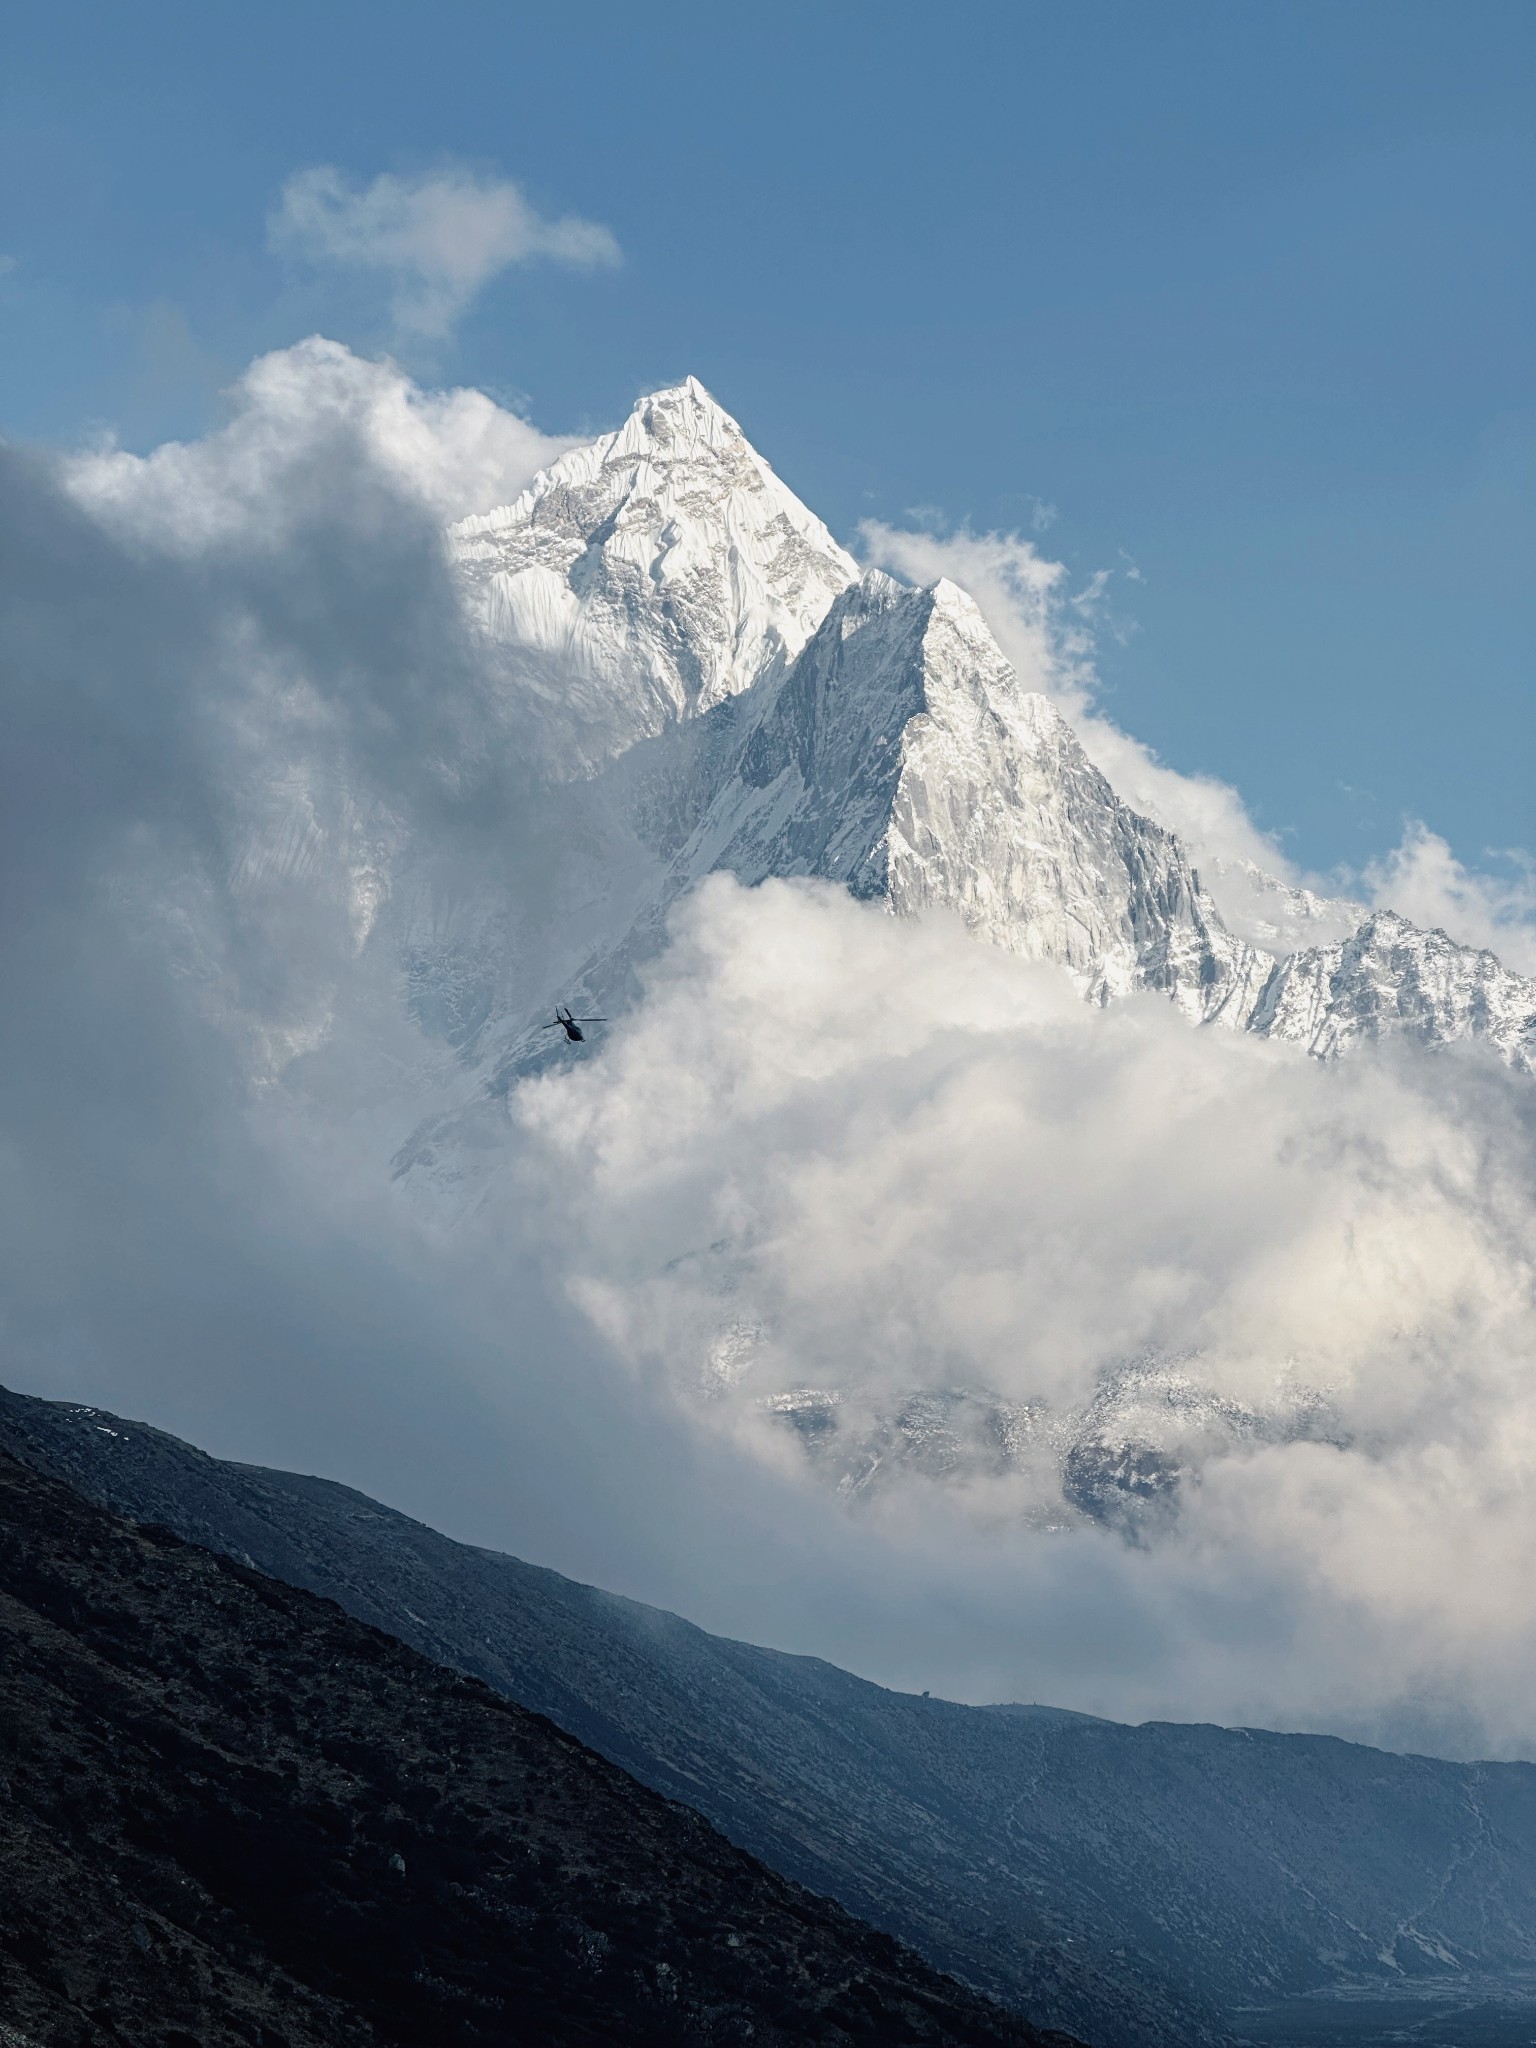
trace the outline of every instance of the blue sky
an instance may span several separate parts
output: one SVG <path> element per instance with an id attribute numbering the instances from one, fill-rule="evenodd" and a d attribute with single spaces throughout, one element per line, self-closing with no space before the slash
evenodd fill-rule
<path id="1" fill-rule="evenodd" d="M 250 356 L 318 328 L 362 349 L 394 348 L 423 377 L 483 385 L 553 431 L 610 425 L 638 391 L 693 370 L 713 388 L 793 485 L 846 538 L 864 517 L 1029 528 L 1038 504 L 1056 508 L 1043 544 L 1082 575 L 1113 568 L 1100 657 L 1115 717 L 1177 765 L 1229 778 L 1304 864 L 1356 863 L 1396 841 L 1405 814 L 1425 819 L 1467 859 L 1536 840 L 1533 812 L 1536 481 L 1531 202 L 1536 185 L 1536 7 L 1385 0 L 1199 5 L 697 7 L 338 4 L 191 7 L 12 4 L 0 46 L 5 154 L 0 174 L 5 431 L 68 442 L 108 425 L 133 446 L 199 430 Z M 284 262 L 266 248 L 266 217 L 293 172 L 328 163 L 359 179 L 432 170 L 448 158 L 517 180 L 541 211 L 605 224 L 624 254 L 617 267 L 515 266 L 486 287 L 451 333 L 403 343 L 373 282 Z"/>

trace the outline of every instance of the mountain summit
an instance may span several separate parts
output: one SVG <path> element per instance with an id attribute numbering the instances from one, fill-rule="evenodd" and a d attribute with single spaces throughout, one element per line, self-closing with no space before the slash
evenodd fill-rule
<path id="1" fill-rule="evenodd" d="M 858 567 L 753 449 L 737 424 L 693 377 L 641 399 L 621 429 L 556 461 L 514 504 L 454 526 L 450 539 L 486 632 L 545 693 L 576 766 L 589 770 L 674 721 L 706 711 L 792 662 Z"/>

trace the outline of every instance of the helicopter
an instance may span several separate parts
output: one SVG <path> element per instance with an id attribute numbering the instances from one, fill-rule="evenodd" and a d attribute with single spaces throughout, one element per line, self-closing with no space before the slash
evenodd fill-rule
<path id="1" fill-rule="evenodd" d="M 540 1028 L 561 1028 L 565 1031 L 567 1039 L 572 1042 L 585 1042 L 585 1035 L 581 1027 L 584 1024 L 609 1021 L 601 1017 L 586 1017 L 579 1019 L 575 1018 L 567 1007 L 557 1006 L 555 1019 Z"/>

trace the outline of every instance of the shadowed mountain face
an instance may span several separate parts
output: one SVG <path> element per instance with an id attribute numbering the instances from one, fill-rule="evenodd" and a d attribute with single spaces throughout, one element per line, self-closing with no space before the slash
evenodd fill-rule
<path id="1" fill-rule="evenodd" d="M 695 1814 L 659 1798 L 549 1723 L 301 1591 L 95 1507 L 74 1490 L 0 1453 L 0 1748 L 8 1794 L 0 1812 L 0 2039 L 7 2047 L 362 2048 L 388 2043 L 474 2048 L 474 2044 L 893 2043 L 1028 2048 L 1046 2038 L 731 1846 Z"/>
<path id="2" fill-rule="evenodd" d="M 1138 1729 L 1039 1708 L 978 1709 L 888 1692 L 823 1663 L 714 1638 L 674 1617 L 490 1552 L 466 1548 L 335 1483 L 218 1462 L 168 1436 L 97 1412 L 0 1393 L 0 1443 L 101 1500 L 309 1587 L 552 1718 L 656 1789 L 688 1802 L 765 1861 L 911 1942 L 932 1960 L 1038 2017 L 1105 2044 L 1185 2044 L 1222 2038 L 1225 2014 L 1309 1991 L 1518 1972 L 1536 1967 L 1536 1767 L 1468 1766 L 1388 1754 L 1326 1738 L 1153 1724 Z"/>

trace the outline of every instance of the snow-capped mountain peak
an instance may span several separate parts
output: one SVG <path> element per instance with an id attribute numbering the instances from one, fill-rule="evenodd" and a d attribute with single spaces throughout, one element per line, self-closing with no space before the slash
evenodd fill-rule
<path id="1" fill-rule="evenodd" d="M 1140 991 L 1165 995 L 1194 1023 L 1291 1041 L 1325 1058 L 1378 1036 L 1485 1041 L 1517 1067 L 1536 1068 L 1536 985 L 1437 934 L 1297 891 L 1254 871 L 1214 878 L 1219 897 L 1248 899 L 1235 930 L 1175 834 L 1125 804 L 1049 698 L 1023 688 L 971 595 L 947 578 L 921 590 L 859 567 L 755 451 L 731 416 L 693 378 L 643 397 L 620 428 L 552 464 L 515 503 L 451 530 L 466 590 L 508 687 L 531 705 L 557 798 L 563 858 L 538 916 L 506 917 L 493 900 L 445 907 L 434 889 L 397 891 L 396 927 L 418 1017 L 446 1020 L 438 1032 L 468 1069 L 460 1109 L 428 1118 L 400 1162 L 457 1155 L 519 1077 L 561 1052 L 542 1028 L 555 999 L 612 1015 L 635 995 L 638 965 L 664 941 L 668 906 L 707 874 L 822 878 L 901 913 L 956 915 L 981 941 L 1062 967 L 1095 1004 Z"/>
<path id="2" fill-rule="evenodd" d="M 918 590 L 873 571 L 843 592 L 787 677 L 740 700 L 742 718 L 761 705 L 672 874 L 676 887 L 718 868 L 752 883 L 773 875 L 809 875 L 840 882 L 858 896 L 884 898 L 899 915 L 937 910 L 957 914 L 976 935 L 1006 950 L 1060 963 L 1098 1001 L 1140 986 L 1164 990 L 1196 1020 L 1242 1021 L 1272 964 L 1228 933 L 1174 836 L 1124 806 L 1047 697 L 1023 689 L 971 596 L 948 579 Z"/>
<path id="3" fill-rule="evenodd" d="M 555 756 L 566 772 L 588 773 L 629 746 L 787 669 L 821 622 L 836 595 L 859 573 L 853 560 L 753 448 L 733 419 L 693 377 L 640 399 L 620 429 L 552 464 L 514 504 L 458 523 L 449 538 L 485 632 L 504 650 L 520 680 L 545 699 L 556 734 Z"/>
<path id="4" fill-rule="evenodd" d="M 1305 948 L 1327 945 L 1349 936 L 1369 914 L 1366 904 L 1348 898 L 1324 896 L 1271 875 L 1249 860 L 1216 858 L 1202 868 L 1202 876 L 1217 901 L 1229 929 L 1261 950 L 1279 959 Z"/>

